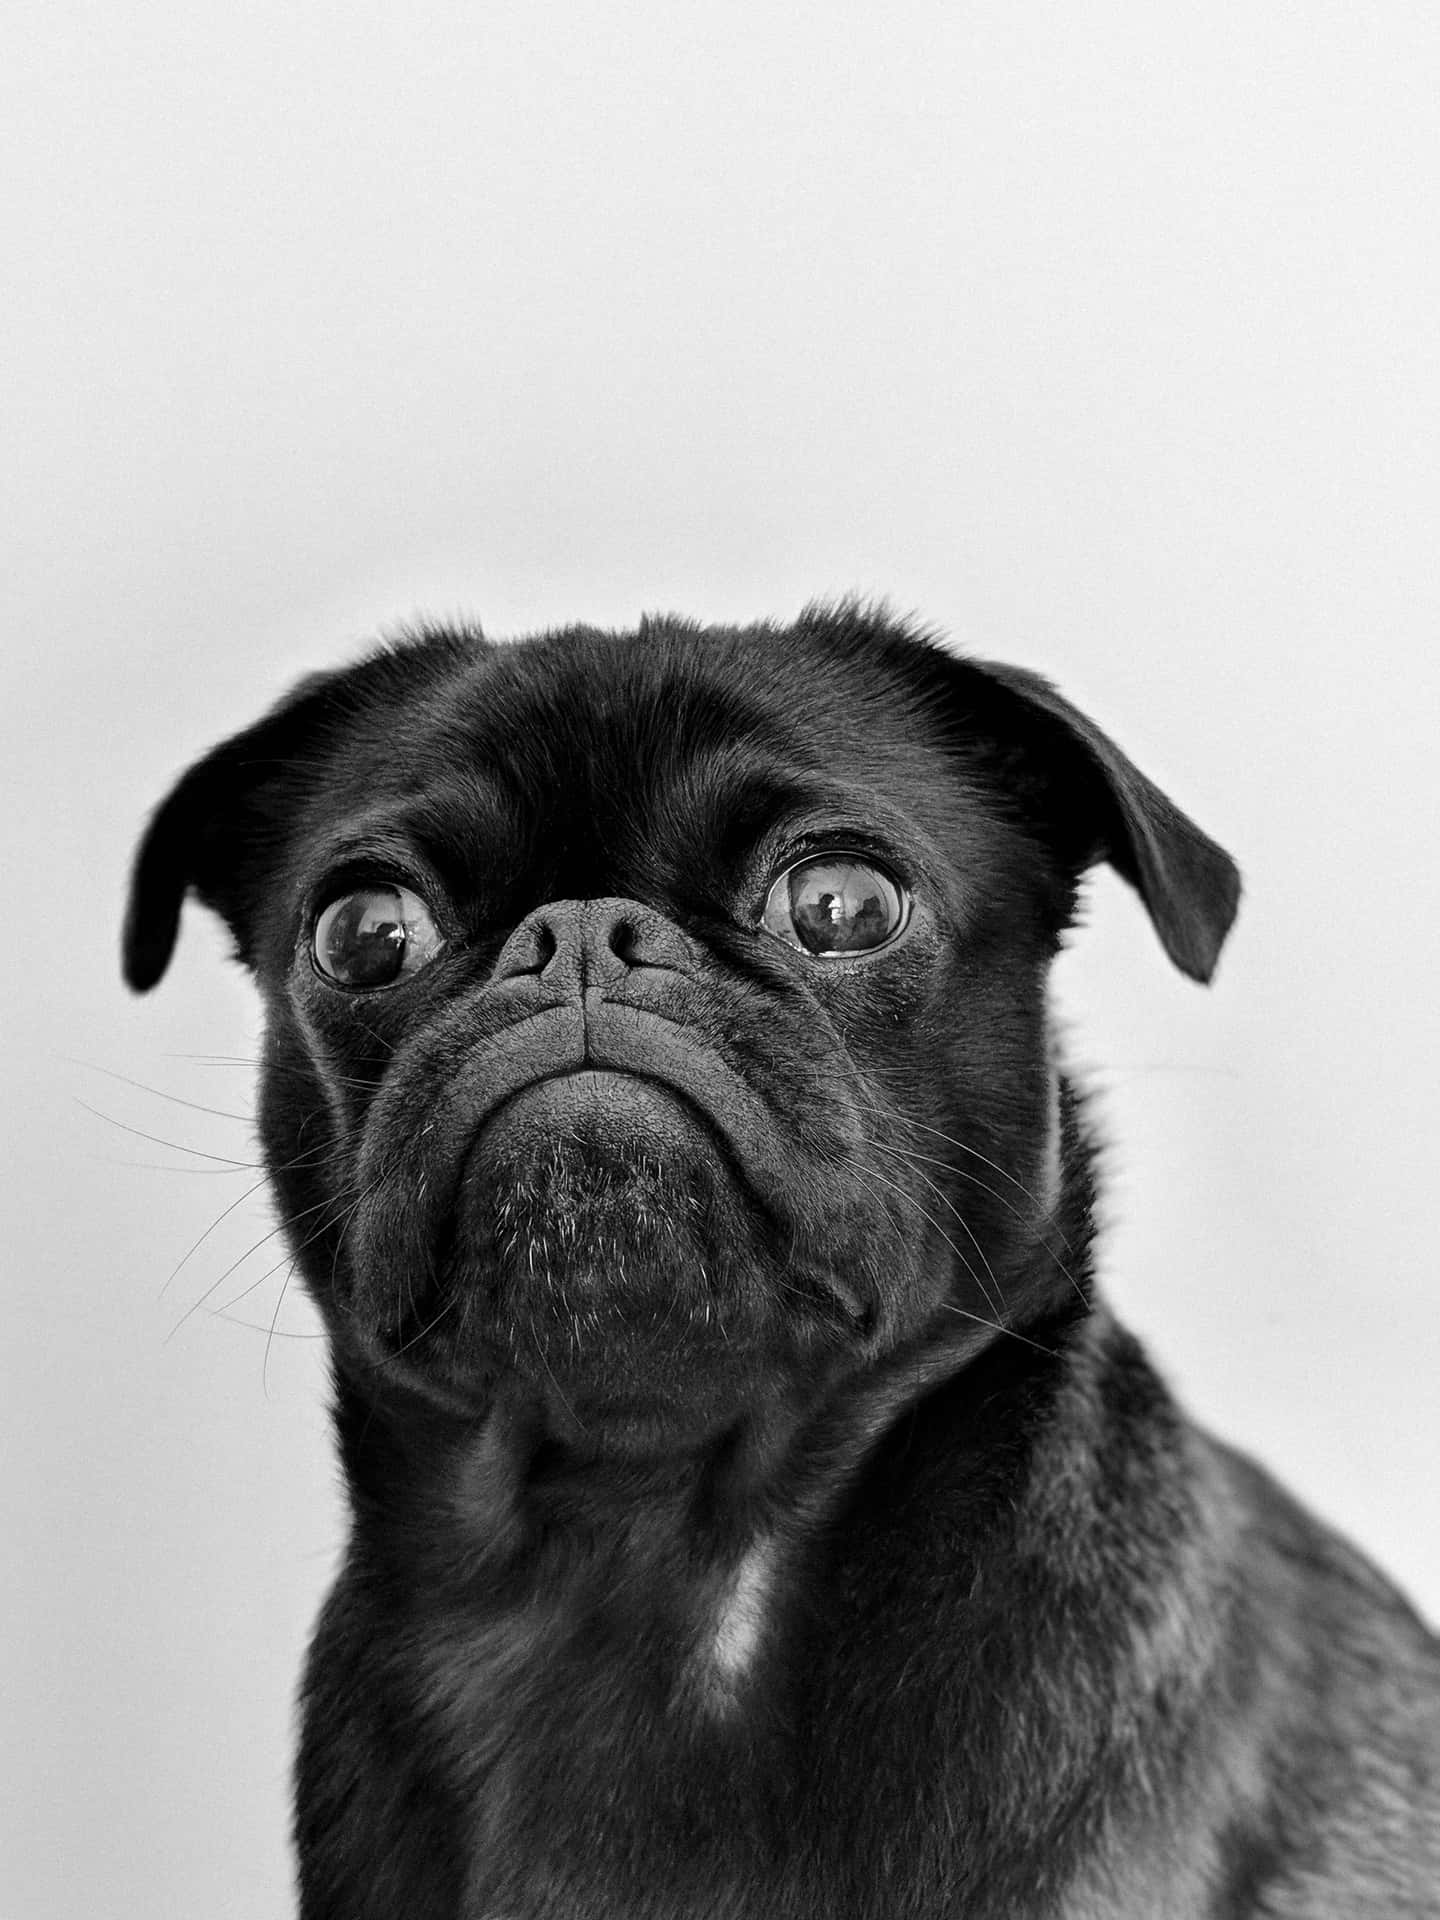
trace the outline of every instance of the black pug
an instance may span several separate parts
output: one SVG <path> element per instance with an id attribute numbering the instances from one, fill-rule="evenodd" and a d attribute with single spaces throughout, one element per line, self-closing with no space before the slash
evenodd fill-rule
<path id="1" fill-rule="evenodd" d="M 1087 866 L 1106 860 L 1136 889 L 1172 962 L 1208 980 L 1238 902 L 1236 869 L 1088 720 L 1031 673 L 957 658 L 880 612 L 811 608 L 793 626 L 711 630 L 661 617 L 626 635 L 577 628 L 506 646 L 435 631 L 313 680 L 188 772 L 155 816 L 139 853 L 124 951 L 130 984 L 149 989 L 166 970 L 187 889 L 224 917 L 269 1009 L 260 1089 L 263 1148 L 297 1260 L 330 1330 L 339 1442 L 353 1513 L 348 1554 L 315 1636 L 304 1687 L 295 1826 L 305 1920 L 1162 1920 L 1435 1915 L 1440 1909 L 1440 1659 L 1422 1624 L 1379 1575 L 1251 1464 L 1192 1427 L 1093 1287 L 1093 1153 L 1046 1023 L 1046 979 Z"/>

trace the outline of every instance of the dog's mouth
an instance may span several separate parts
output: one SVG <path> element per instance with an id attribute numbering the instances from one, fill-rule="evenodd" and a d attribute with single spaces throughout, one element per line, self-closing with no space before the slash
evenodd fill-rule
<path id="1" fill-rule="evenodd" d="M 560 1144 L 571 1144 L 598 1167 L 613 1165 L 619 1173 L 652 1160 L 656 1165 L 705 1150 L 727 1162 L 737 1173 L 729 1147 L 710 1115 L 686 1091 L 652 1073 L 589 1067 L 547 1073 L 507 1095 L 481 1123 L 469 1156 L 472 1162 L 520 1166 Z"/>
<path id="2" fill-rule="evenodd" d="M 632 1321 L 657 1303 L 669 1314 L 689 1291 L 713 1289 L 721 1277 L 722 1249 L 742 1234 L 744 1214 L 759 1207 L 725 1137 L 687 1092 L 654 1075 L 583 1067 L 546 1074 L 511 1093 L 482 1120 L 466 1156 L 451 1220 L 451 1276 L 479 1288 L 491 1313 L 531 1315 L 558 1308 L 568 1322 L 615 1309 Z"/>
<path id="3" fill-rule="evenodd" d="M 697 1263 L 708 1278 L 755 1235 L 776 1240 L 788 1191 L 774 1120 L 752 1086 L 716 1053 L 693 1044 L 679 1025 L 646 1009 L 602 1003 L 579 1018 L 571 1007 L 545 1009 L 502 1033 L 476 1056 L 475 1093 L 461 1081 L 446 1091 L 469 1122 L 450 1162 L 453 1185 L 446 1226 L 452 1257 L 492 1303 L 523 1301 L 533 1279 L 570 1297 L 603 1292 L 607 1271 L 634 1308 L 647 1277 L 671 1299 Z"/>
<path id="4" fill-rule="evenodd" d="M 723 1132 L 685 1090 L 654 1074 L 585 1067 L 545 1073 L 506 1095 L 480 1122 L 465 1153 L 436 1276 L 441 1297 L 459 1303 L 441 1345 L 451 1365 L 467 1373 L 482 1352 L 558 1394 L 588 1420 L 609 1404 L 684 1402 L 691 1408 L 714 1392 L 733 1397 L 732 1371 L 766 1338 L 775 1305 L 756 1284 L 756 1245 L 763 1239 L 765 1214 Z"/>
<path id="5" fill-rule="evenodd" d="M 811 1098 L 788 1126 L 741 1066 L 650 1009 L 610 1004 L 591 1010 L 548 1006 L 469 1048 L 460 1062 L 418 1055 L 372 1117 L 373 1177 L 354 1219 L 355 1282 L 345 1317 L 364 1341 L 405 1371 L 469 1392 L 501 1368 L 578 1409 L 620 1403 L 670 1407 L 686 1421 L 737 1403 L 757 1380 L 801 1367 L 860 1338 L 872 1315 L 855 1285 L 873 1231 L 843 1180 L 846 1104 L 825 1101 L 822 1072 L 802 1082 Z M 422 1112 L 401 1112 L 400 1089 L 427 1088 Z"/>

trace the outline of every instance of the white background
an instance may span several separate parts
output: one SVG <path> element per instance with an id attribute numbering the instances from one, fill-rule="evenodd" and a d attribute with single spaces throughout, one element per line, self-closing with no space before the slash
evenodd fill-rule
<path id="1" fill-rule="evenodd" d="M 415 612 L 468 612 L 495 632 L 672 607 L 718 619 L 792 615 L 809 595 L 859 588 L 921 611 L 971 648 L 1051 672 L 1245 867 L 1243 919 L 1209 994 L 1170 971 L 1132 896 L 1106 875 L 1059 977 L 1076 1059 L 1093 1067 L 1111 1152 L 1108 1284 L 1192 1407 L 1261 1454 L 1439 1611 L 1435 1260 L 1440 1054 L 1434 1010 L 1440 339 L 1440 12 L 1424 4 L 795 4 L 502 0 L 464 7 L 45 3 L 13 8 L 0 70 L 0 188 L 6 203 L 0 451 L 4 467 L 4 1225 L 1 1920 L 283 1915 L 290 1903 L 285 1804 L 293 1678 L 340 1536 L 319 1349 L 247 1172 L 181 1149 L 245 1160 L 255 1003 L 193 908 L 173 975 L 143 1003 L 119 990 L 115 944 L 128 854 L 142 817 L 184 763 L 306 671 Z M 233 1200 L 237 1205 L 161 1292 L 185 1251 Z"/>

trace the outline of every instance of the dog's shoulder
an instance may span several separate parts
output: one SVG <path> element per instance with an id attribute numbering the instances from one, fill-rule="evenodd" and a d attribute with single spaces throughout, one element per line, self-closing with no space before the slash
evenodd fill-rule
<path id="1" fill-rule="evenodd" d="M 1440 1892 L 1440 1642 L 1394 1586 L 1359 1552 L 1244 1454 L 1197 1430 L 1193 1438 L 1209 1500 L 1221 1502 L 1232 1518 L 1232 1544 L 1213 1590 L 1229 1618 L 1220 1683 L 1234 1707 L 1223 1723 L 1238 1732 L 1232 1765 L 1252 1778 L 1243 1811 L 1220 1828 L 1218 1861 L 1234 1914 L 1261 1912 L 1286 1920 L 1356 1920 L 1356 1916 L 1432 1915 Z"/>
<path id="2" fill-rule="evenodd" d="M 1189 1420 L 1140 1344 L 1101 1305 L 1069 1345 L 1051 1414 L 1036 1442 L 1014 1536 L 1016 1570 L 1043 1568 L 1046 1592 L 1017 1579 L 1010 1615 L 1025 1597 L 1035 1618 L 1073 1609 L 1065 1713 L 1050 1729 L 1051 1752 L 1119 1753 L 1130 1785 L 1123 1845 L 1097 1844 L 1062 1910 L 1066 1920 L 1193 1911 L 1284 1920 L 1415 1920 L 1434 1913 L 1440 1889 L 1440 1641 L 1381 1572 L 1250 1459 Z M 1103 1659 L 1087 1669 L 1081 1621 L 1108 1620 Z M 1044 1666 L 1044 1643 L 1031 1636 L 1024 1665 Z"/>
<path id="3" fill-rule="evenodd" d="M 1400 1592 L 1355 1546 L 1325 1524 L 1252 1459 L 1204 1434 L 1199 1440 L 1215 1466 L 1216 1484 L 1228 1492 L 1239 1521 L 1234 1577 L 1257 1659 L 1274 1661 L 1317 1724 L 1333 1731 L 1336 1742 L 1358 1759 L 1373 1749 L 1409 1757 L 1417 1774 L 1440 1786 L 1440 1640 Z"/>

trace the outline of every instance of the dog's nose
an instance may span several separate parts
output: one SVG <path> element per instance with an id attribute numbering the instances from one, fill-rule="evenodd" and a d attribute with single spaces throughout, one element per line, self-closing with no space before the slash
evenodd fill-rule
<path id="1" fill-rule="evenodd" d="M 655 910 L 623 897 L 549 902 L 526 917 L 510 936 L 498 957 L 492 979 L 498 981 L 534 974 L 558 990 L 576 992 L 618 981 L 636 969 L 652 968 L 689 972 L 693 957 L 686 935 Z"/>

